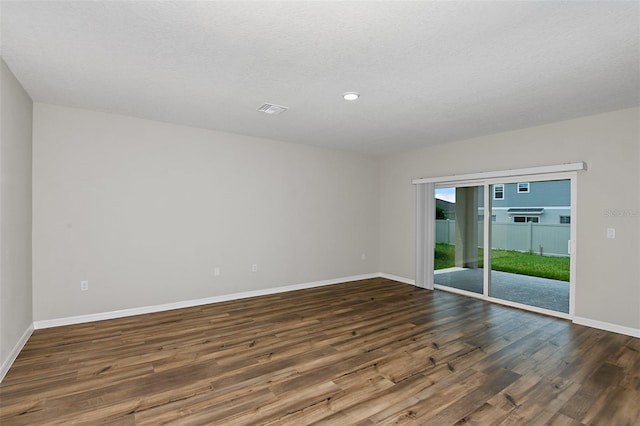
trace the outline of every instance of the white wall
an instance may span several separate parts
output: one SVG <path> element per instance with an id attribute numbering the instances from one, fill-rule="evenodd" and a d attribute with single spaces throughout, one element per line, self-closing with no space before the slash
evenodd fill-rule
<path id="1" fill-rule="evenodd" d="M 0 61 L 0 227 L 0 380 L 27 336 L 32 320 L 31 251 L 31 222 L 32 216 L 31 183 L 32 125 L 32 101 L 2 59 Z"/>
<path id="2" fill-rule="evenodd" d="M 34 107 L 34 153 L 33 194 L 34 200 L 33 261 L 34 320 L 39 321 L 216 296 L 378 272 L 378 218 L 378 161 L 359 155 L 82 110 L 36 103 Z M 89 280 L 89 291 L 80 292 L 80 280 Z M 221 276 L 214 277 L 215 266 L 221 267 Z M 258 273 L 250 272 L 253 263 L 258 264 Z"/>
<path id="3" fill-rule="evenodd" d="M 380 249 L 381 271 L 410 279 L 415 277 L 415 238 L 414 231 L 415 209 L 415 188 L 410 184 L 413 178 L 442 176 L 585 161 L 589 170 L 578 174 L 578 188 L 576 303 L 576 316 L 592 320 L 640 330 L 640 213 L 640 193 L 639 189 L 640 149 L 639 109 L 634 108 L 604 114 L 426 148 L 389 157 L 381 163 L 380 188 Z M 606 239 L 606 227 L 616 227 L 617 239 Z"/>

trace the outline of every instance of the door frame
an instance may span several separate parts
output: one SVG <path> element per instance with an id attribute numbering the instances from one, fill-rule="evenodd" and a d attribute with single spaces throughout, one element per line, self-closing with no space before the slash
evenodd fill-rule
<path id="1" fill-rule="evenodd" d="M 582 162 L 559 165 L 511 170 L 417 179 L 413 180 L 417 190 L 416 228 L 416 285 L 428 289 L 439 289 L 485 300 L 491 302 L 562 318 L 573 319 L 575 314 L 576 268 L 578 252 L 578 245 L 576 240 L 578 216 L 577 201 L 577 189 L 578 171 L 586 170 L 586 164 Z M 484 186 L 484 206 L 490 205 L 490 185 L 496 183 L 509 183 L 521 181 L 533 182 L 548 180 L 571 180 L 571 215 L 569 251 L 570 259 L 569 314 L 495 298 L 488 296 L 490 268 L 483 268 L 483 295 L 438 285 L 434 283 L 434 269 L 433 261 L 435 242 L 435 203 L 435 187 Z M 484 222 L 484 265 L 490 265 L 490 250 L 485 249 L 490 246 L 491 215 L 487 213 L 485 207 Z"/>

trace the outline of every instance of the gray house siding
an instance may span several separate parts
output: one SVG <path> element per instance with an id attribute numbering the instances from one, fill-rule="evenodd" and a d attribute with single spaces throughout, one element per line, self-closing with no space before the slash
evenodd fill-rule
<path id="1" fill-rule="evenodd" d="M 565 207 L 570 205 L 570 180 L 557 180 L 553 181 L 527 182 L 519 182 L 529 184 L 529 193 L 517 193 L 517 183 L 513 183 L 503 184 L 504 190 L 504 199 L 494 199 L 493 185 L 491 196 L 493 208 L 511 207 L 509 208 L 529 207 L 546 206 Z M 478 187 L 478 198 L 479 206 L 483 208 L 483 187 Z"/>
<path id="2" fill-rule="evenodd" d="M 570 180 L 556 180 L 552 181 L 526 182 L 519 183 L 528 183 L 529 192 L 518 192 L 518 183 L 511 183 L 503 184 L 503 199 L 494 199 L 493 185 L 490 196 L 492 203 L 492 221 L 501 223 L 506 222 L 512 223 L 520 221 L 533 221 L 537 223 L 554 224 L 568 224 L 571 216 L 571 185 Z M 477 187 L 478 219 L 482 220 L 484 216 L 484 191 L 482 186 Z M 445 218 L 455 220 L 454 203 L 438 200 L 438 205 L 446 211 Z"/>
<path id="3" fill-rule="evenodd" d="M 538 223 L 551 224 L 568 224 L 567 219 L 561 220 L 562 217 L 571 217 L 571 209 L 568 207 L 544 207 L 541 215 L 535 215 L 524 213 L 510 213 L 507 208 L 499 208 L 493 209 L 492 216 L 493 216 L 492 220 L 495 222 L 515 222 L 514 217 L 538 217 Z M 484 209 L 480 209 L 479 215 L 482 216 Z"/>
<path id="4" fill-rule="evenodd" d="M 509 207 L 513 208 L 524 207 L 565 207 L 570 206 L 570 180 L 562 180 L 558 181 L 529 182 L 529 193 L 517 193 L 517 184 L 504 184 L 504 200 L 494 200 L 492 192 L 492 204 L 494 208 L 499 207 Z"/>

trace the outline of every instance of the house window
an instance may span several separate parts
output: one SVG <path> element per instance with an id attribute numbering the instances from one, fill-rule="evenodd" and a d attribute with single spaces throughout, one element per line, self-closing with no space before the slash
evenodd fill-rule
<path id="1" fill-rule="evenodd" d="M 530 184 L 528 183 L 518 183 L 517 186 L 517 193 L 529 193 L 530 191 Z"/>
<path id="2" fill-rule="evenodd" d="M 493 199 L 496 200 L 503 200 L 504 198 L 504 185 L 502 184 L 497 184 L 493 186 Z"/>
<path id="3" fill-rule="evenodd" d="M 560 216 L 560 224 L 569 224 L 571 223 L 570 216 Z"/>
<path id="4" fill-rule="evenodd" d="M 516 223 L 526 223 L 528 222 L 539 223 L 539 217 L 525 216 L 514 216 L 512 220 Z"/>

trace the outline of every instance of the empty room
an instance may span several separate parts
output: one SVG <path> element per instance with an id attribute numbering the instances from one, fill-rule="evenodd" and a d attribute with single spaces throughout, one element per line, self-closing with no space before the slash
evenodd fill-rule
<path id="1" fill-rule="evenodd" d="M 634 1 L 94 1 L 0 1 L 0 425 L 88 424 L 133 425 L 456 425 L 640 425 L 640 2 Z"/>

